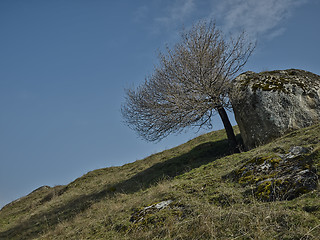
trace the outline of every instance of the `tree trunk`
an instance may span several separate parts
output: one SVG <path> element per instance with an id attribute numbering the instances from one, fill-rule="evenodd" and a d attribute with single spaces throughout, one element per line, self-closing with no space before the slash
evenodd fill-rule
<path id="1" fill-rule="evenodd" d="M 231 124 L 229 120 L 228 116 L 224 108 L 222 107 L 221 107 L 217 109 L 217 110 L 224 125 L 224 127 L 226 131 L 227 136 L 229 144 L 229 146 L 230 150 L 234 153 L 239 153 L 240 151 L 235 135 Z"/>

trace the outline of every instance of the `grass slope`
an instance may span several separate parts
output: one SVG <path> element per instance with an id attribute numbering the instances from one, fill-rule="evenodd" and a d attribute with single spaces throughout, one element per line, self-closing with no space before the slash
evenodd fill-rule
<path id="1" fill-rule="evenodd" d="M 227 141 L 223 130 L 212 132 L 198 137 L 175 148 L 158 153 L 144 159 L 123 166 L 100 169 L 88 173 L 65 186 L 47 187 L 39 188 L 28 195 L 3 207 L 0 212 L 0 239 L 317 239 L 320 235 L 320 196 L 319 185 L 315 190 L 289 201 L 261 202 L 250 193 L 250 186 L 245 186 L 226 177 L 245 163 L 258 156 L 267 156 L 290 151 L 291 146 L 303 146 L 313 150 L 313 167 L 320 176 L 320 124 L 308 128 L 299 130 L 282 137 L 271 143 L 244 153 L 227 155 Z M 145 213 L 142 208 L 165 200 L 172 200 L 170 207 Z"/>

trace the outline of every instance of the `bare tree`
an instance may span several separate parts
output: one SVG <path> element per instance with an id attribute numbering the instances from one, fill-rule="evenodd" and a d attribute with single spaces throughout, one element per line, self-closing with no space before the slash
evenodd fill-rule
<path id="1" fill-rule="evenodd" d="M 145 83 L 134 89 L 126 89 L 126 101 L 122 108 L 122 114 L 127 124 L 146 140 L 151 141 L 160 140 L 172 133 L 177 133 L 189 127 L 212 127 L 211 117 L 216 113 L 220 115 L 226 131 L 231 151 L 238 152 L 238 145 L 230 122 L 225 109 L 230 109 L 231 105 L 228 96 L 232 86 L 232 80 L 245 64 L 254 49 L 255 44 L 246 40 L 244 32 L 234 38 L 230 37 L 227 41 L 221 31 L 216 27 L 215 22 L 200 22 L 181 34 L 181 41 L 171 49 L 167 46 L 165 54 L 159 53 L 159 66 L 155 67 L 153 74 L 145 79 Z"/>

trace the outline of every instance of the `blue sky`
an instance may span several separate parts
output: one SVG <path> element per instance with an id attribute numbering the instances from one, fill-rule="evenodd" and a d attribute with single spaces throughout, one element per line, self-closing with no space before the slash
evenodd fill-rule
<path id="1" fill-rule="evenodd" d="M 106 0 L 1 0 L 0 5 L 0 162 L 0 207 L 22 196 L 43 185 L 53 186 L 67 183 L 94 169 L 125 164 L 180 144 L 209 130 L 192 130 L 176 136 L 171 136 L 158 143 L 150 143 L 139 139 L 135 133 L 122 123 L 120 108 L 124 100 L 124 88 L 138 85 L 143 82 L 146 75 L 150 74 L 157 63 L 157 51 L 163 49 L 165 44 L 172 45 L 179 39 L 179 32 L 183 26 L 187 28 L 200 19 L 216 19 L 217 25 L 226 33 L 233 33 L 245 29 L 251 38 L 258 40 L 258 45 L 253 55 L 243 70 L 260 71 L 293 68 L 303 69 L 319 74 L 320 42 L 320 2 L 316 0 L 268 0 L 264 1 L 250 0 Z M 214 129 L 222 129 L 222 124 L 218 118 L 214 118 Z"/>

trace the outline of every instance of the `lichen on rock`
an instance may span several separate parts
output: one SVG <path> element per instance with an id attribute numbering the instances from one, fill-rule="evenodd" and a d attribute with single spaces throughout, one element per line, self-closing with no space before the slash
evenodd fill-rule
<path id="1" fill-rule="evenodd" d="M 232 172 L 230 175 L 232 179 L 245 186 L 251 186 L 251 190 L 246 193 L 253 193 L 256 198 L 263 201 L 290 200 L 315 189 L 318 183 L 318 176 L 313 162 L 314 156 L 318 154 L 318 152 L 309 152 L 311 150 L 300 146 L 296 146 L 291 148 L 287 154 L 282 154 L 266 156 L 260 156 L 249 160 L 237 170 Z"/>
<path id="2" fill-rule="evenodd" d="M 234 89 L 230 96 L 236 120 L 239 126 L 242 138 L 246 147 L 250 149 L 266 143 L 291 131 L 306 127 L 320 122 L 320 76 L 306 71 L 293 69 L 281 70 L 260 73 L 248 72 L 242 74 L 237 77 L 234 82 Z"/>

